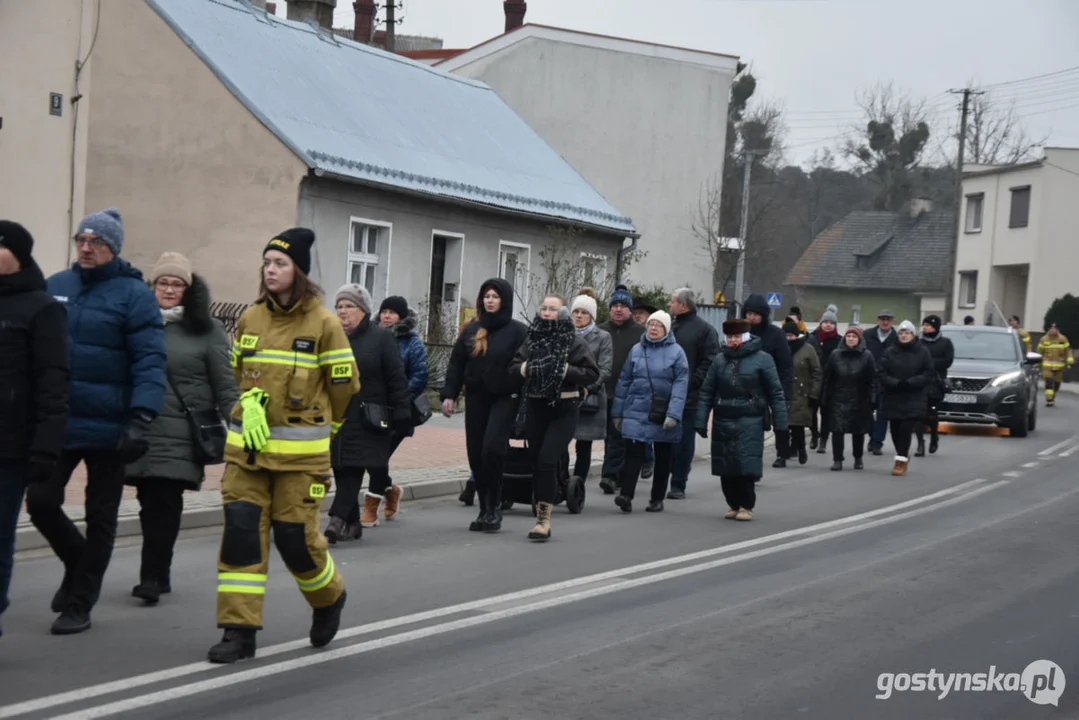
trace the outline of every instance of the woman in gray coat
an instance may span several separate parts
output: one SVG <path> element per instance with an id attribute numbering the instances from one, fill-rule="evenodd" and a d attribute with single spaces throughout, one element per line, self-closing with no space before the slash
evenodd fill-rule
<path id="1" fill-rule="evenodd" d="M 204 478 L 204 467 L 197 457 L 190 423 L 184 409 L 184 403 L 195 411 L 216 409 L 224 420 L 239 399 L 230 364 L 230 346 L 223 327 L 211 317 L 209 289 L 201 278 L 193 274 L 188 260 L 178 253 L 164 253 L 151 272 L 150 281 L 162 312 L 168 356 L 166 389 L 160 413 L 149 428 L 149 450 L 142 458 L 126 468 L 126 483 L 137 487 L 143 543 L 139 583 L 131 594 L 150 605 L 158 603 L 160 595 L 171 591 L 171 562 L 183 511 L 184 490 L 199 490 Z"/>
<path id="2" fill-rule="evenodd" d="M 607 407 L 606 384 L 612 372 L 613 360 L 613 342 L 610 334 L 596 326 L 597 301 L 591 288 L 584 288 L 581 294 L 572 301 L 572 320 L 579 336 L 583 338 L 599 367 L 600 376 L 596 383 L 586 388 L 587 394 L 579 409 L 575 434 L 575 445 L 576 459 L 573 474 L 583 480 L 587 480 L 591 464 L 593 441 L 605 439 L 607 427 Z"/>

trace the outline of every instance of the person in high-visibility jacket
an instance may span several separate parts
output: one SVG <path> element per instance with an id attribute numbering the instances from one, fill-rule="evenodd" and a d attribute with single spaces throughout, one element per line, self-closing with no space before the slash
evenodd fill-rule
<path id="1" fill-rule="evenodd" d="M 1055 403 L 1056 390 L 1061 386 L 1065 370 L 1071 368 L 1074 363 L 1074 358 L 1068 338 L 1059 332 L 1058 326 L 1054 323 L 1048 327 L 1046 334 L 1041 340 L 1038 347 L 1038 353 L 1042 355 L 1042 364 L 1045 389 L 1046 405 L 1052 407 Z"/>
<path id="2" fill-rule="evenodd" d="M 232 349 L 232 366 L 241 397 L 232 414 L 228 432 L 222 489 L 225 524 L 218 563 L 217 622 L 225 636 L 207 653 L 210 662 L 229 663 L 255 656 L 257 630 L 261 629 L 267 577 L 271 527 L 277 549 L 314 613 L 309 638 L 314 647 L 325 647 L 337 633 L 346 596 L 342 580 L 319 529 L 320 507 L 330 481 L 330 436 L 340 426 L 352 395 L 359 390 L 359 376 L 350 345 L 338 319 L 321 304 L 321 290 L 308 277 L 315 234 L 307 228 L 292 228 L 273 238 L 264 250 L 260 298 L 240 317 Z"/>
<path id="3" fill-rule="evenodd" d="M 1021 326 L 1021 318 L 1017 315 L 1013 315 L 1009 318 L 1008 323 L 1011 328 L 1015 329 L 1021 340 L 1025 352 L 1030 353 L 1032 350 L 1032 339 L 1030 333 Z"/>

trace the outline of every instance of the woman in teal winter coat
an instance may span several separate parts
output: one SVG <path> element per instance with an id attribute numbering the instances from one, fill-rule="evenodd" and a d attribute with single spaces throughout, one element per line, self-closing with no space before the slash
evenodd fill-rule
<path id="1" fill-rule="evenodd" d="M 744 521 L 752 520 L 755 503 L 755 483 L 763 474 L 764 444 L 767 416 L 770 409 L 773 429 L 779 433 L 788 430 L 787 405 L 774 360 L 762 348 L 760 339 L 751 335 L 748 320 L 727 320 L 723 325 L 726 344 L 714 360 L 700 392 L 696 426 L 701 437 L 707 437 L 708 413 L 713 413 L 711 450 L 713 475 L 720 476 L 724 495 L 730 509 L 723 517 Z"/>

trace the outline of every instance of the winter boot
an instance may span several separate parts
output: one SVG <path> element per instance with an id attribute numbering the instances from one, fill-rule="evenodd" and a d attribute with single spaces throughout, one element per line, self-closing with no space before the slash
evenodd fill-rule
<path id="1" fill-rule="evenodd" d="M 811 439 L 809 447 L 810 450 L 817 450 L 819 441 L 820 438 L 819 433 L 816 429 L 811 429 Z"/>
<path id="2" fill-rule="evenodd" d="M 70 589 L 72 582 L 72 572 L 66 569 L 65 570 L 61 585 L 56 592 L 51 600 L 50 609 L 55 613 L 62 613 L 70 602 Z"/>
<path id="3" fill-rule="evenodd" d="M 805 465 L 808 461 L 808 455 L 805 447 L 799 447 L 797 454 L 798 461 L 800 465 Z"/>
<path id="4" fill-rule="evenodd" d="M 661 512 L 664 510 L 664 505 L 662 500 L 650 500 L 646 507 L 645 511 L 650 513 Z"/>
<path id="5" fill-rule="evenodd" d="M 502 502 L 502 487 L 499 483 L 497 486 L 493 486 L 487 494 L 487 510 L 484 518 L 484 524 L 482 531 L 488 533 L 495 533 L 501 530 L 503 517 Z"/>
<path id="6" fill-rule="evenodd" d="M 641 479 L 651 479 L 654 474 L 654 464 L 646 464 L 642 466 L 641 475 Z"/>
<path id="7" fill-rule="evenodd" d="M 458 498 L 465 506 L 470 507 L 474 505 L 474 500 L 476 493 L 476 485 L 474 480 L 470 478 L 466 483 L 464 488 Z"/>
<path id="8" fill-rule="evenodd" d="M 737 512 L 735 518 L 738 521 L 748 521 L 752 520 L 753 516 L 753 511 L 744 508 L 740 508 Z"/>
<path id="9" fill-rule="evenodd" d="M 541 542 L 549 540 L 552 535 L 551 524 L 551 515 L 553 507 L 552 503 L 542 502 L 538 502 L 536 516 L 537 520 L 536 525 L 532 528 L 528 534 L 529 539 Z"/>
<path id="10" fill-rule="evenodd" d="M 854 466 L 853 466 L 855 470 L 860 470 L 864 469 L 864 465 L 862 457 L 856 457 L 854 461 Z"/>
<path id="11" fill-rule="evenodd" d="M 831 471 L 842 471 L 843 467 L 843 462 L 838 460 L 833 462 L 830 468 Z"/>
<path id="12" fill-rule="evenodd" d="M 171 592 L 171 586 L 167 583 L 161 583 L 155 580 L 144 580 L 134 587 L 132 591 L 132 596 L 142 600 L 148 605 L 155 605 L 159 602 L 161 594 L 167 594 Z"/>
<path id="13" fill-rule="evenodd" d="M 903 476 L 906 474 L 909 462 L 909 458 L 900 456 L 895 457 L 895 464 L 891 474 L 894 476 Z"/>
<path id="14" fill-rule="evenodd" d="M 342 610 L 345 605 L 347 597 L 347 591 L 343 590 L 341 594 L 335 603 L 327 607 L 313 609 L 313 617 L 309 637 L 311 645 L 316 648 L 324 647 L 330 643 L 338 632 L 340 625 Z"/>
<path id="15" fill-rule="evenodd" d="M 632 499 L 626 496 L 619 494 L 614 501 L 617 506 L 625 513 L 632 513 Z"/>
<path id="16" fill-rule="evenodd" d="M 917 444 L 916 451 L 914 457 L 925 457 L 926 453 L 926 449 L 925 442 L 923 434 L 917 434 Z"/>
<path id="17" fill-rule="evenodd" d="M 357 523 L 345 523 L 340 539 L 342 541 L 358 540 L 362 538 L 363 534 L 363 529 L 361 524 Z"/>
<path id="18" fill-rule="evenodd" d="M 207 660 L 212 663 L 223 664 L 230 664 L 245 659 L 254 658 L 256 650 L 256 630 L 249 628 L 240 629 L 234 628 L 229 628 L 224 631 L 222 640 L 209 649 Z"/>
<path id="19" fill-rule="evenodd" d="M 478 495 L 480 508 L 477 516 L 470 524 L 468 529 L 473 532 L 478 532 L 482 531 L 486 528 L 489 517 L 489 509 L 488 505 L 489 499 L 489 494 L 485 487 L 482 492 L 475 493 Z"/>
<path id="20" fill-rule="evenodd" d="M 786 468 L 787 464 L 787 458 L 781 455 L 773 462 L 772 467 L 775 468 Z"/>
<path id="21" fill-rule="evenodd" d="M 344 520 L 338 517 L 331 516 L 327 527 L 324 534 L 329 544 L 334 545 L 343 537 L 346 524 Z"/>
<path id="22" fill-rule="evenodd" d="M 738 511 L 740 510 L 733 508 L 725 512 L 724 519 L 733 520 L 737 519 Z"/>
<path id="23" fill-rule="evenodd" d="M 394 483 L 385 493 L 385 504 L 383 510 L 383 516 L 386 521 L 391 521 L 395 519 L 399 513 L 400 509 L 400 502 L 403 492 L 401 487 Z"/>
<path id="24" fill-rule="evenodd" d="M 825 454 L 827 451 L 827 446 L 828 442 L 827 438 L 822 436 L 817 446 L 817 454 Z"/>
<path id="25" fill-rule="evenodd" d="M 604 494 L 611 495 L 615 494 L 618 490 L 618 486 L 617 477 L 613 476 L 605 476 L 600 479 L 599 486 L 604 493 Z"/>
<path id="26" fill-rule="evenodd" d="M 934 454 L 938 451 L 939 447 L 939 433 L 935 428 L 931 433 L 929 448 L 929 453 Z"/>
<path id="27" fill-rule="evenodd" d="M 365 528 L 375 527 L 379 525 L 378 511 L 384 496 L 377 495 L 370 492 L 365 492 L 364 501 L 361 512 L 360 525 Z"/>

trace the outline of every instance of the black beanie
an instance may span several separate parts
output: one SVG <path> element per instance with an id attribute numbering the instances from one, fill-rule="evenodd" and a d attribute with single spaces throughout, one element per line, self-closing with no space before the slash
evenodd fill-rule
<path id="1" fill-rule="evenodd" d="M 264 254 L 271 250 L 277 250 L 289 256 L 300 270 L 306 275 L 310 275 L 311 267 L 311 249 L 315 241 L 315 234 L 311 229 L 297 227 L 284 231 L 273 238 L 266 246 Z"/>
<path id="2" fill-rule="evenodd" d="M 16 222 L 4 220 L 0 220 L 0 244 L 12 252 L 22 268 L 28 268 L 32 263 L 32 251 L 34 242 L 33 238 L 27 229 Z"/>
<path id="3" fill-rule="evenodd" d="M 939 316 L 935 315 L 927 315 L 923 322 L 924 325 L 929 325 L 933 328 L 935 332 L 939 332 L 942 324 L 942 320 Z"/>
<path id="4" fill-rule="evenodd" d="M 388 309 L 396 313 L 402 320 L 408 316 L 409 309 L 407 301 L 404 297 L 398 296 L 389 296 L 382 301 L 379 310 L 379 314 L 384 310 Z"/>
<path id="5" fill-rule="evenodd" d="M 788 320 L 783 326 L 783 333 L 791 335 L 800 336 L 801 332 L 799 326 L 795 322 Z"/>

